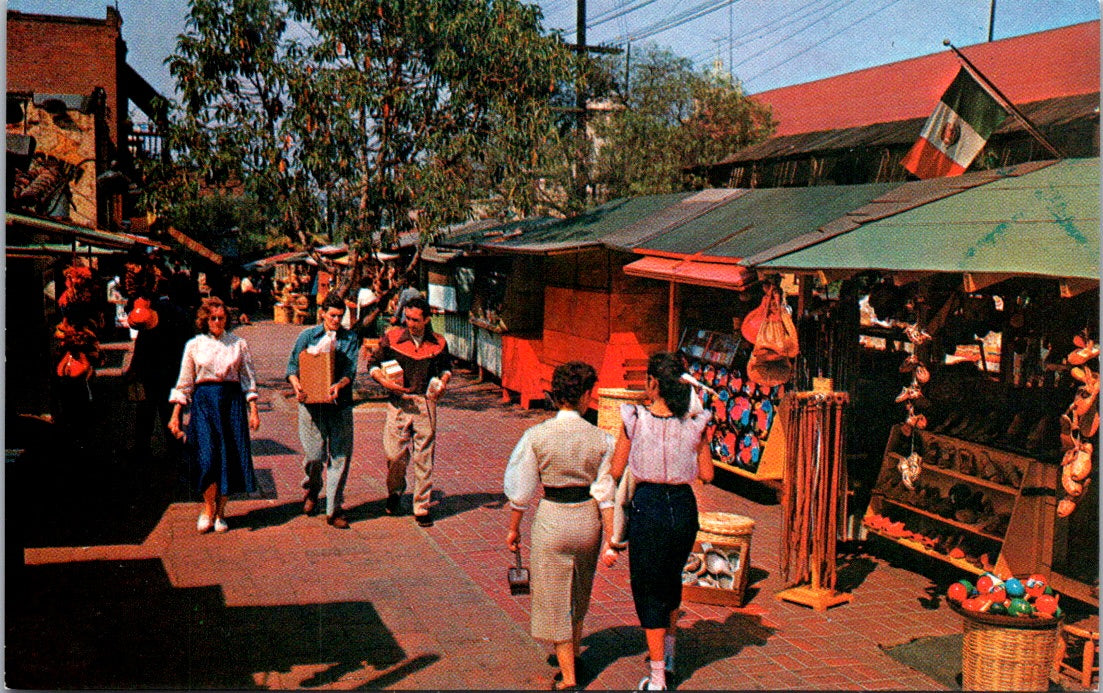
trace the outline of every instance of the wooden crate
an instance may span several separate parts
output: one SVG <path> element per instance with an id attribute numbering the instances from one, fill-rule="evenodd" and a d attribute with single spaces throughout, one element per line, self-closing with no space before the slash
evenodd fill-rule
<path id="1" fill-rule="evenodd" d="M 703 553 L 702 544 L 707 543 L 725 553 L 738 558 L 738 565 L 734 571 L 734 580 L 731 588 L 695 585 L 683 585 L 682 595 L 684 600 L 699 603 L 727 606 L 742 606 L 745 600 L 749 576 L 751 535 L 729 536 L 716 535 L 700 531 L 692 552 Z"/>

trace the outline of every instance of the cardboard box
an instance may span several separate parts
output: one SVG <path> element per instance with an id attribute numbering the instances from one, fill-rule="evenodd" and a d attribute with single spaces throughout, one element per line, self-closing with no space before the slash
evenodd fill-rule
<path id="1" fill-rule="evenodd" d="M 314 355 L 305 350 L 299 353 L 299 378 L 301 387 L 306 394 L 306 403 L 330 403 L 329 390 L 334 381 L 335 367 L 335 352 L 330 351 Z"/>
<path id="2" fill-rule="evenodd" d="M 395 360 L 389 360 L 381 363 L 380 367 L 385 375 L 399 386 L 404 386 L 404 372 L 400 364 Z"/>

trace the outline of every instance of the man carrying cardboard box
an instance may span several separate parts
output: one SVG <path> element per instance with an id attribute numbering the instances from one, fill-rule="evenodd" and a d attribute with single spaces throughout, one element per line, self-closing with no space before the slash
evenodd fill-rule
<path id="1" fill-rule="evenodd" d="M 322 324 L 306 328 L 300 333 L 290 354 L 286 375 L 294 390 L 298 404 L 298 432 L 304 452 L 303 512 L 309 516 L 316 512 L 324 468 L 326 479 L 326 515 L 328 524 L 339 529 L 348 528 L 349 524 L 342 512 L 343 497 L 353 445 L 352 385 L 355 379 L 361 340 L 357 333 L 343 328 L 340 323 L 346 309 L 344 301 L 335 293 L 330 293 L 322 304 Z M 308 392 L 317 381 L 315 368 L 330 372 L 328 390 L 323 382 L 321 392 Z M 332 361 L 321 353 L 332 350 Z M 311 369 L 310 378 L 303 369 L 304 365 Z"/>
<path id="2" fill-rule="evenodd" d="M 451 360 L 444 337 L 433 332 L 430 323 L 430 306 L 424 298 L 416 297 L 407 302 L 404 307 L 405 326 L 392 327 L 385 332 L 370 359 L 370 375 L 389 392 L 387 416 L 384 426 L 384 449 L 388 466 L 386 513 L 399 515 L 401 495 L 406 491 L 406 473 L 409 463 L 413 462 L 415 481 L 413 499 L 413 513 L 418 524 L 423 527 L 432 526 L 433 520 L 430 505 L 436 429 L 437 401 L 446 388 L 451 377 Z"/>

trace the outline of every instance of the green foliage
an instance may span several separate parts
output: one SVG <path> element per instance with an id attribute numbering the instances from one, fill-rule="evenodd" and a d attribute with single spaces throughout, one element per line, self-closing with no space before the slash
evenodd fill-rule
<path id="1" fill-rule="evenodd" d="M 172 226 L 209 247 L 219 247 L 227 237 L 236 240 L 240 257 L 256 257 L 268 251 L 273 243 L 268 231 L 268 223 L 260 206 L 252 199 L 243 195 L 223 194 L 208 194 L 173 205 L 164 220 Z"/>
<path id="2" fill-rule="evenodd" d="M 469 217 L 471 199 L 495 198 L 498 208 L 527 213 L 535 203 L 532 181 L 541 150 L 558 135 L 553 99 L 574 79 L 575 58 L 556 36 L 543 36 L 539 8 L 511 0 L 191 0 L 187 28 L 168 63 L 181 97 L 171 134 L 173 151 L 184 155 L 174 177 L 161 173 L 163 199 L 194 197 L 203 185 L 240 189 L 257 201 L 272 227 L 304 244 L 317 237 L 346 240 L 363 249 L 385 245 L 401 231 L 416 229 L 423 235 Z"/>
<path id="3" fill-rule="evenodd" d="M 693 166 L 715 162 L 732 152 L 769 137 L 774 127 L 769 110 L 746 96 L 740 83 L 729 75 L 715 72 L 695 72 L 690 62 L 667 51 L 652 48 L 643 52 L 630 66 L 630 90 L 626 93 L 618 86 L 610 98 L 624 107 L 592 118 L 592 128 L 601 145 L 593 166 L 593 180 L 608 197 L 663 193 L 702 187 L 706 182 L 690 170 Z M 601 62 L 609 77 L 606 83 L 615 83 L 613 76 L 622 65 L 607 59 Z"/>

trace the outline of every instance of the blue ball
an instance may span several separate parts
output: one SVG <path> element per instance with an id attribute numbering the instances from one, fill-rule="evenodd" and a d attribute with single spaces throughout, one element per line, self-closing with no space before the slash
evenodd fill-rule
<path id="1" fill-rule="evenodd" d="M 1025 594 L 1025 588 L 1021 581 L 1017 578 L 1011 577 L 1004 581 L 1004 586 L 1006 593 L 1009 598 L 1022 598 Z"/>

